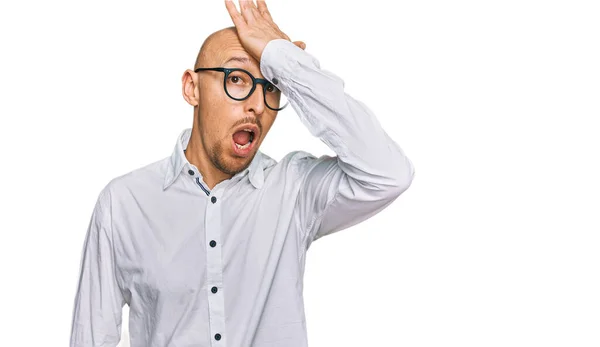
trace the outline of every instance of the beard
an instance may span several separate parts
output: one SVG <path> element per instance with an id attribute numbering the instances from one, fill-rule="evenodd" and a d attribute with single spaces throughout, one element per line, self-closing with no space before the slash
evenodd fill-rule
<path id="1" fill-rule="evenodd" d="M 210 147 L 206 147 L 206 143 L 204 143 L 204 137 L 202 137 L 202 140 L 204 148 L 209 148 L 208 152 L 211 162 L 215 168 L 228 175 L 233 176 L 240 172 L 244 171 L 251 163 L 253 159 L 256 154 L 256 152 L 251 156 L 244 158 L 248 161 L 242 165 L 236 163 L 231 161 L 227 161 L 224 147 L 222 142 L 217 142 Z"/>

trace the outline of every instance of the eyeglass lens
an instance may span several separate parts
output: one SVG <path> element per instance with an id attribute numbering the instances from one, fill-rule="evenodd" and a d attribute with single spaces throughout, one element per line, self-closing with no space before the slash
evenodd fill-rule
<path id="1" fill-rule="evenodd" d="M 230 96 L 237 99 L 242 99 L 248 96 L 252 88 L 253 84 L 251 76 L 244 71 L 234 70 L 227 75 L 225 82 L 225 89 Z M 264 90 L 266 104 L 271 108 L 277 109 L 286 105 L 288 101 L 287 98 L 280 90 L 270 83 L 268 83 Z M 260 84 L 255 88 L 263 88 Z"/>

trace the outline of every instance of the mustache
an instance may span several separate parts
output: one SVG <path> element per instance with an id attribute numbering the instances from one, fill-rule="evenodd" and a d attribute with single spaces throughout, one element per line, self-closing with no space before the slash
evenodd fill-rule
<path id="1" fill-rule="evenodd" d="M 248 116 L 246 117 L 244 117 L 237 121 L 232 125 L 232 129 L 233 129 L 240 125 L 244 124 L 248 124 L 248 123 L 256 125 L 259 129 L 262 134 L 262 125 L 260 121 L 257 118 Z"/>

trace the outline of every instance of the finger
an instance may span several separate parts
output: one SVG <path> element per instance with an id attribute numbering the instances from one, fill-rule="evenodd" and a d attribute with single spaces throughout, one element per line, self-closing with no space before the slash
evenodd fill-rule
<path id="1" fill-rule="evenodd" d="M 293 43 L 300 48 L 304 50 L 306 48 L 306 44 L 302 41 L 294 41 Z"/>
<path id="2" fill-rule="evenodd" d="M 225 4 L 229 14 L 233 22 L 236 27 L 242 27 L 247 24 L 246 23 L 245 19 L 243 17 L 238 11 L 233 1 L 229 0 L 225 0 Z"/>
<path id="3" fill-rule="evenodd" d="M 256 15 L 255 11 L 257 11 L 257 10 L 254 4 L 253 0 L 239 0 L 241 10 L 242 14 L 246 20 L 249 24 L 254 22 L 256 19 Z"/>
<path id="4" fill-rule="evenodd" d="M 267 7 L 266 2 L 265 0 L 257 0 L 257 6 L 260 14 L 265 18 L 271 22 L 274 23 L 274 22 L 270 13 Z"/>

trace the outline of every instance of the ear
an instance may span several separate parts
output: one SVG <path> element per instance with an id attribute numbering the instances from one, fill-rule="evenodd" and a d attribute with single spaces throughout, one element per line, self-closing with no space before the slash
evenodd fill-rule
<path id="1" fill-rule="evenodd" d="M 182 76 L 182 95 L 185 100 L 189 104 L 193 106 L 198 106 L 199 102 L 199 92 L 198 75 L 194 71 L 190 69 L 186 69 Z"/>

